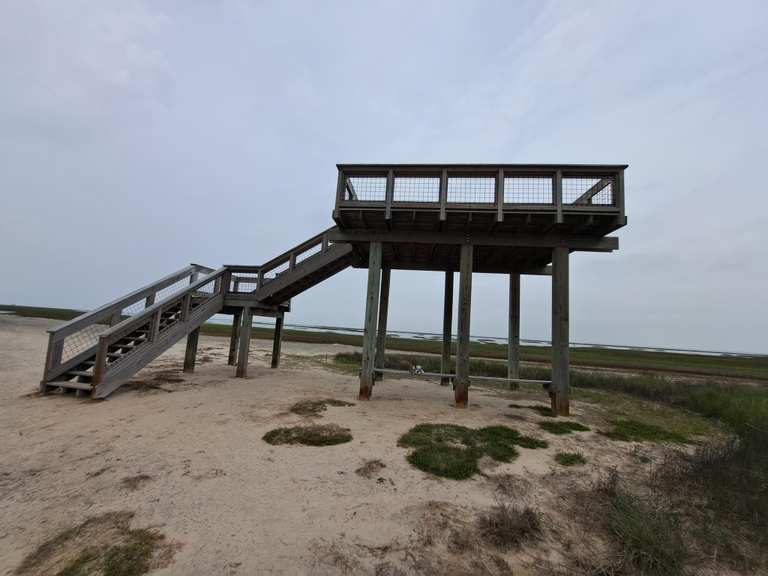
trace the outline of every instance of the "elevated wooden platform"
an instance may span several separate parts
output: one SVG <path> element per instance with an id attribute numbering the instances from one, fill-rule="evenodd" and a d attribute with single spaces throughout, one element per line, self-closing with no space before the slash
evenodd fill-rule
<path id="1" fill-rule="evenodd" d="M 367 245 L 372 241 L 383 242 L 382 264 L 385 268 L 401 269 L 459 271 L 459 245 L 474 245 L 474 271 L 495 273 L 534 272 L 550 263 L 552 247 L 565 246 L 570 250 L 609 251 L 618 249 L 618 240 L 604 236 L 624 225 L 624 165 L 377 165 L 342 164 L 337 166 L 339 172 L 334 213 L 338 229 L 330 234 L 331 241 L 350 243 L 359 257 L 353 266 L 366 267 L 368 257 Z"/>
<path id="2" fill-rule="evenodd" d="M 49 331 L 49 343 L 41 388 L 44 392 L 59 388 L 102 399 L 181 338 L 188 338 L 184 370 L 193 371 L 200 325 L 217 313 L 234 315 L 228 363 L 237 365 L 237 376 L 246 377 L 253 314 L 276 318 L 271 366 L 278 367 L 284 314 L 290 310 L 290 299 L 348 267 L 368 268 L 360 391 L 360 399 L 370 398 L 377 374 L 383 375 L 391 271 L 399 269 L 444 271 L 445 277 L 442 368 L 439 375 L 444 384 L 453 381 L 457 407 L 468 403 L 472 272 L 504 273 L 509 276 L 508 328 L 509 332 L 507 383 L 519 381 L 520 275 L 529 274 L 552 275 L 552 378 L 549 390 L 554 415 L 568 414 L 569 380 L 568 344 L 569 332 L 569 254 L 578 251 L 609 252 L 618 249 L 618 239 L 606 235 L 626 224 L 624 205 L 624 165 L 486 165 L 482 164 L 388 165 L 339 164 L 333 219 L 337 224 L 261 265 L 227 265 L 217 270 L 193 264 Z M 454 273 L 459 272 L 456 370 L 450 372 Z"/>

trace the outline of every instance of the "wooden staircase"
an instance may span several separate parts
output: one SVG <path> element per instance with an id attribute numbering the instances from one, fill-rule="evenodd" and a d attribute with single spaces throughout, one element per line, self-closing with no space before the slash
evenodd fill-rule
<path id="1" fill-rule="evenodd" d="M 239 307 L 248 307 L 256 312 L 283 309 L 287 300 L 351 265 L 354 259 L 352 247 L 344 243 L 330 244 L 326 237 L 334 227 L 314 237 L 261 266 L 225 266 L 217 270 L 197 265 L 191 265 L 49 331 L 49 342 L 41 391 L 48 392 L 58 389 L 99 398 L 105 397 L 174 344 L 198 328 L 217 313 L 231 313 Z"/>

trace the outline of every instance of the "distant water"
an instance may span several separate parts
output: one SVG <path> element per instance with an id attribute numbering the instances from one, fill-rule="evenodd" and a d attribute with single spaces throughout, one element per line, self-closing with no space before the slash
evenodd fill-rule
<path id="1" fill-rule="evenodd" d="M 758 354 L 689 349 L 652 347 L 623 345 L 571 342 L 570 348 L 599 348 L 615 350 L 627 350 L 699 355 L 706 356 L 741 357 L 764 357 L 768 354 Z M 355 335 L 362 335 L 363 330 L 358 328 L 288 324 L 284 324 L 285 328 L 311 332 L 330 332 L 338 334 Z M 394 338 L 441 341 L 443 335 L 438 333 L 388 330 L 386 336 Z M 505 337 L 470 335 L 471 341 L 491 344 L 506 345 L 507 341 Z M 550 347 L 551 341 L 546 340 L 521 339 L 521 344 L 528 346 Z M 231 320 L 227 317 L 216 316 L 210 320 L 215 323 L 230 324 Z M 255 321 L 253 325 L 272 328 L 272 323 Z"/>

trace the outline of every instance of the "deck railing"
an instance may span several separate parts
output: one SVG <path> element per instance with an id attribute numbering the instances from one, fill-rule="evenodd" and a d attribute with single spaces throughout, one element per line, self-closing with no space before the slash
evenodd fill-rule
<path id="1" fill-rule="evenodd" d="M 623 175 L 626 165 L 338 165 L 335 217 L 344 208 L 381 208 L 389 214 L 392 209 L 438 209 L 442 215 L 453 209 L 464 210 L 468 209 L 504 212 L 518 210 L 533 211 L 540 210 L 556 212 L 575 211 L 624 213 L 624 192 Z"/>
<path id="2" fill-rule="evenodd" d="M 141 312 L 124 320 L 100 334 L 94 368 L 94 383 L 98 384 L 108 378 L 111 374 L 123 368 L 123 364 L 131 362 L 131 358 L 140 355 L 143 350 L 169 338 L 173 339 L 188 331 L 188 327 L 194 327 L 221 309 L 225 290 L 224 278 L 227 274 L 227 269 L 223 267 L 193 282 L 172 296 L 150 306 Z M 128 353 L 116 354 L 110 359 L 110 349 L 127 336 L 143 330 L 146 336 L 141 343 L 132 346 Z"/>
<path id="3" fill-rule="evenodd" d="M 94 310 L 77 317 L 54 328 L 48 329 L 49 339 L 43 381 L 50 380 L 66 372 L 93 354 L 99 341 L 99 336 L 124 319 L 140 313 L 157 303 L 165 300 L 197 281 L 199 277 L 211 273 L 213 269 L 196 264 L 192 264 Z"/>
<path id="4" fill-rule="evenodd" d="M 245 265 L 228 265 L 227 268 L 231 273 L 229 293 L 246 294 L 255 292 L 285 272 L 292 271 L 314 255 L 326 252 L 329 247 L 328 233 L 336 227 L 332 227 L 290 249 L 262 265 L 249 266 Z"/>

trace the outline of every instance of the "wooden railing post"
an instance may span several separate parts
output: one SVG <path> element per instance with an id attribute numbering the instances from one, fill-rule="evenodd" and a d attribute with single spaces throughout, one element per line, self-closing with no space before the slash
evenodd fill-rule
<path id="1" fill-rule="evenodd" d="M 289 256 L 289 270 L 294 270 L 296 266 L 296 254 L 295 252 L 291 252 Z"/>
<path id="2" fill-rule="evenodd" d="M 497 209 L 496 222 L 502 222 L 504 218 L 503 212 L 504 196 L 504 170 L 499 168 L 496 178 L 495 200 Z"/>
<path id="3" fill-rule="evenodd" d="M 156 341 L 159 334 L 161 321 L 162 317 L 162 310 L 157 310 L 153 315 L 151 321 L 151 326 L 150 330 L 149 339 L 152 342 Z"/>
<path id="4" fill-rule="evenodd" d="M 182 305 L 180 319 L 183 322 L 187 320 L 189 315 L 191 304 L 191 300 L 192 296 L 190 292 L 183 297 L 182 301 Z"/>
<path id="5" fill-rule="evenodd" d="M 394 170 L 389 170 L 387 174 L 386 186 L 385 193 L 385 220 L 391 220 L 391 210 L 393 201 L 394 191 Z"/>
<path id="6" fill-rule="evenodd" d="M 440 208 L 439 221 L 446 221 L 447 188 L 448 184 L 448 175 L 447 170 L 443 169 L 441 173 L 440 182 L 439 200 Z"/>
<path id="7" fill-rule="evenodd" d="M 43 381 L 48 381 L 48 375 L 52 370 L 60 365 L 63 354 L 64 339 L 57 340 L 57 335 L 54 333 L 49 333 L 49 340 L 47 349 L 45 369 L 44 370 Z"/>
<path id="8" fill-rule="evenodd" d="M 624 217 L 624 212 L 625 208 L 624 203 L 624 170 L 620 169 L 617 173 L 615 182 L 616 186 L 616 190 L 614 190 L 614 202 L 616 206 L 619 210 L 622 218 Z"/>
<path id="9" fill-rule="evenodd" d="M 556 223 L 563 223 L 563 206 L 562 183 L 562 174 L 561 170 L 556 170 L 553 181 L 553 199 L 556 210 Z"/>
<path id="10" fill-rule="evenodd" d="M 225 295 L 229 293 L 232 282 L 232 271 L 227 270 L 222 276 L 219 281 L 216 291 L 221 293 Z"/>
<path id="11" fill-rule="evenodd" d="M 107 336 L 100 336 L 99 339 L 97 353 L 95 357 L 95 362 L 93 370 L 93 377 L 92 382 L 94 387 L 103 381 L 105 373 L 107 368 L 106 363 L 109 346 L 109 342 Z"/>
<path id="12" fill-rule="evenodd" d="M 333 215 L 334 219 L 338 218 L 340 205 L 343 200 L 345 185 L 345 176 L 343 170 L 340 168 L 338 168 L 337 184 L 336 201 Z"/>

